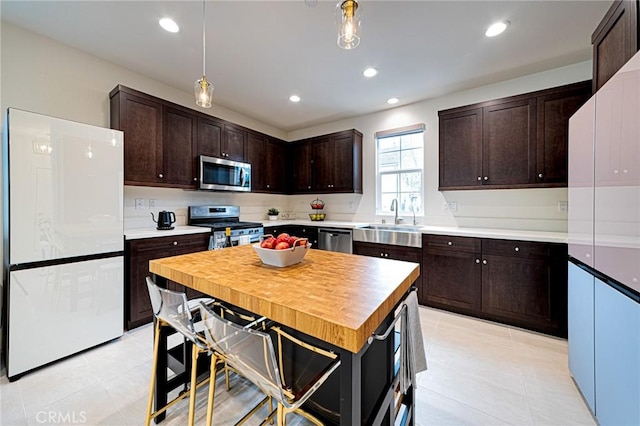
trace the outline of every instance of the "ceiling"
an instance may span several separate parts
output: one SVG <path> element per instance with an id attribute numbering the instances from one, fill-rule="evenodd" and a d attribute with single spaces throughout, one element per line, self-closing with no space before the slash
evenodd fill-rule
<path id="1" fill-rule="evenodd" d="M 591 35 L 612 1 L 394 1 L 359 0 L 363 15 L 361 44 L 355 50 L 342 50 L 336 46 L 335 1 L 296 0 L 284 1 L 207 1 L 206 24 L 206 76 L 215 85 L 213 116 L 216 103 L 285 131 L 290 131 L 391 108 L 385 100 L 397 96 L 403 105 L 454 92 L 591 59 Z M 193 82 L 202 76 L 202 1 L 21 1 L 1 0 L 2 19 L 76 48 L 184 91 L 193 92 Z M 505 19 L 511 22 L 506 33 L 489 39 L 483 34 L 490 23 Z M 181 27 L 180 33 L 172 34 L 161 29 L 157 20 L 169 16 Z M 361 72 L 370 65 L 379 69 L 379 75 L 367 80 Z M 287 97 L 295 93 L 303 99 L 297 104 L 291 103 Z"/>

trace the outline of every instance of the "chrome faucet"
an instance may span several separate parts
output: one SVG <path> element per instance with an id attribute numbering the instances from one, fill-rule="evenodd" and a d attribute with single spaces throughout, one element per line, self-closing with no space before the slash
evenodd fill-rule
<path id="1" fill-rule="evenodd" d="M 394 224 L 399 224 L 403 219 L 398 217 L 398 205 L 397 207 L 398 202 L 397 199 L 394 198 L 391 203 L 391 211 L 395 211 Z"/>
<path id="2" fill-rule="evenodd" d="M 415 201 L 417 198 L 418 197 L 414 194 L 411 194 L 410 197 L 410 202 L 411 210 L 413 214 L 413 225 L 416 226 L 417 224 L 416 218 L 415 215 Z"/>

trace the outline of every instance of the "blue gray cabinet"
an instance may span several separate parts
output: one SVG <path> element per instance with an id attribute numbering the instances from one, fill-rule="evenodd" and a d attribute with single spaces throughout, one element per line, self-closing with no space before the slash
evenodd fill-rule
<path id="1" fill-rule="evenodd" d="M 640 425 L 640 304 L 602 281 L 595 278 L 595 385 L 595 396 L 596 416 L 601 426 Z"/>
<path id="2" fill-rule="evenodd" d="M 590 408 L 592 413 L 595 413 L 595 365 L 594 354 L 595 350 L 594 335 L 594 276 L 573 263 L 569 263 L 568 276 L 568 316 L 569 368 L 573 377 Z"/>

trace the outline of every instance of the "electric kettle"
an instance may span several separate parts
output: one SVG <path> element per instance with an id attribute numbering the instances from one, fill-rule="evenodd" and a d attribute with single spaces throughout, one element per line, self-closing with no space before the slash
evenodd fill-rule
<path id="1" fill-rule="evenodd" d="M 157 223 L 157 230 L 166 230 L 175 229 L 171 225 L 176 222 L 175 213 L 168 211 L 160 211 L 158 214 L 157 222 L 152 212 L 151 213 L 153 221 Z"/>

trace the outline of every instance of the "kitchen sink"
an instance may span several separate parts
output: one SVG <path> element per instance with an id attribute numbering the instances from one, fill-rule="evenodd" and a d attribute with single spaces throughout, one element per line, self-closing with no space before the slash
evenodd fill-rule
<path id="1" fill-rule="evenodd" d="M 421 248 L 422 244 L 422 236 L 420 230 L 421 226 L 401 224 L 371 224 L 364 226 L 353 229 L 353 240 L 363 242 L 386 244 Z"/>

